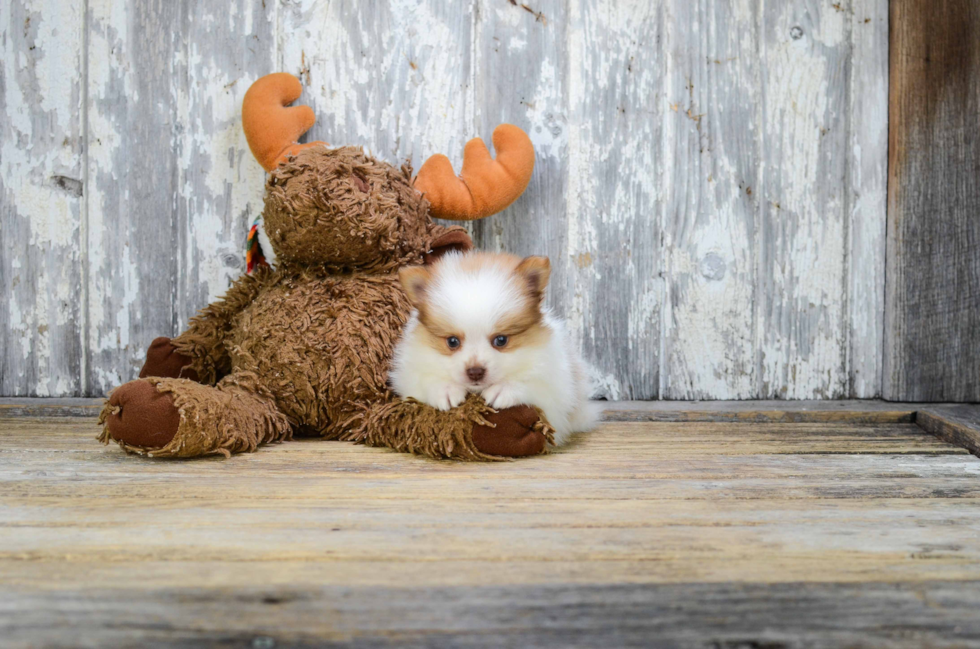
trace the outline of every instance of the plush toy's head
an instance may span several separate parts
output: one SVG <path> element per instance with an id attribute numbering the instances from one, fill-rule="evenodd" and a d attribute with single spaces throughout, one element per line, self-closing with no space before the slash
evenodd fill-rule
<path id="1" fill-rule="evenodd" d="M 330 148 L 322 142 L 299 144 L 296 140 L 314 124 L 313 112 L 308 106 L 287 106 L 301 95 L 301 85 L 294 76 L 278 72 L 257 80 L 246 94 L 243 106 L 243 125 L 252 153 L 270 173 L 263 215 L 265 232 L 279 262 L 349 269 L 389 270 L 420 259 L 432 244 L 433 225 L 430 216 L 455 220 L 475 220 L 499 212 L 516 200 L 528 185 L 534 163 L 534 150 L 526 133 L 512 125 L 499 125 L 492 136 L 497 155 L 494 161 L 481 139 L 470 140 L 465 147 L 463 171 L 457 178 L 447 157 L 437 154 L 427 160 L 414 180 L 407 165 L 399 169 L 364 154 L 359 147 Z"/>
<path id="2" fill-rule="evenodd" d="M 307 265 L 321 264 L 349 268 L 385 268 L 409 263 L 427 249 L 431 224 L 426 200 L 412 187 L 410 169 L 399 170 L 388 164 L 366 156 L 361 149 L 353 147 L 331 148 L 320 146 L 302 150 L 274 169 L 268 178 L 263 216 L 266 234 L 279 260 Z"/>

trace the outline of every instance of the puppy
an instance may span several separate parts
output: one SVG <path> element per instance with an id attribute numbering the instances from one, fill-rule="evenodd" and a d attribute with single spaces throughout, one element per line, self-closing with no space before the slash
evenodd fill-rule
<path id="1" fill-rule="evenodd" d="M 445 411 L 459 405 L 469 392 L 480 393 L 489 406 L 498 410 L 521 404 L 539 407 L 555 431 L 555 444 L 565 443 L 571 433 L 590 431 L 599 419 L 599 405 L 589 401 L 591 390 L 584 365 L 572 346 L 563 323 L 541 305 L 550 274 L 550 261 L 545 257 L 520 258 L 512 255 L 475 252 L 450 252 L 432 265 L 401 268 L 399 279 L 414 309 L 396 348 L 389 383 L 400 396 L 413 398 Z"/>

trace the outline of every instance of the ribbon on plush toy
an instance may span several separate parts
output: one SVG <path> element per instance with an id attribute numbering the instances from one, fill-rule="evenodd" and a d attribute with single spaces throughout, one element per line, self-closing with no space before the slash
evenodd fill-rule
<path id="1" fill-rule="evenodd" d="M 248 233 L 246 243 L 246 273 L 251 275 L 256 266 L 262 265 L 267 266 L 269 265 L 264 255 L 260 244 L 258 235 L 261 216 L 260 214 L 254 221 Z"/>

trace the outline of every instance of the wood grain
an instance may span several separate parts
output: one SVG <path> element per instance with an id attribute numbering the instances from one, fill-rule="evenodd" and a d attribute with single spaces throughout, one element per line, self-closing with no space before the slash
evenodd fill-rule
<path id="1" fill-rule="evenodd" d="M 887 168 L 881 161 L 882 151 L 888 151 L 888 42 L 889 34 L 888 3 L 871 0 L 852 0 L 848 17 L 852 51 L 849 63 L 848 111 L 849 119 L 846 148 L 844 156 L 847 173 L 847 193 L 845 199 L 847 238 L 846 262 L 847 266 L 847 365 L 850 397 L 864 399 L 880 397 L 882 377 L 882 348 L 884 336 L 885 248 L 887 215 Z"/>
<path id="2" fill-rule="evenodd" d="M 544 0 L 535 2 L 529 11 L 520 3 L 496 0 L 479 0 L 474 7 L 474 46 L 473 97 L 476 129 L 488 139 L 493 128 L 500 123 L 513 123 L 527 131 L 535 147 L 535 170 L 527 190 L 509 209 L 473 225 L 477 245 L 490 250 L 503 250 L 520 255 L 548 255 L 552 266 L 548 304 L 563 311 L 567 304 L 569 218 L 566 213 L 568 199 L 568 135 L 566 55 L 568 24 L 567 3 L 562 0 Z"/>
<path id="3" fill-rule="evenodd" d="M 759 423 L 774 422 L 909 423 L 914 422 L 916 412 L 923 407 L 935 408 L 938 404 L 897 403 L 874 400 L 828 401 L 824 400 L 802 401 L 664 401 L 636 401 L 602 402 L 605 421 L 733 421 L 744 420 Z M 80 416 L 96 414 L 105 400 L 99 398 L 0 398 L 0 416 L 25 416 L 32 417 L 55 416 Z"/>
<path id="4" fill-rule="evenodd" d="M 966 0 L 896 0 L 890 3 L 892 30 L 890 46 L 890 99 L 887 271 L 883 396 L 893 400 L 948 401 L 980 401 L 980 253 L 980 128 L 980 6 Z"/>
<path id="5" fill-rule="evenodd" d="M 47 398 L 43 399 L 31 398 L 11 398 L 0 398 L 0 417 L 52 417 L 68 416 L 73 417 L 80 416 L 87 417 L 98 416 L 104 402 L 102 398 Z"/>
<path id="6" fill-rule="evenodd" d="M 180 587 L 135 593 L 130 590 L 58 591 L 42 596 L 13 588 L 1 601 L 9 616 L 7 641 L 10 646 L 72 646 L 72 639 L 97 638 L 102 646 L 145 644 L 264 646 L 288 647 L 318 645 L 370 647 L 470 647 L 474 646 L 571 647 L 621 646 L 724 647 L 807 647 L 884 646 L 900 648 L 968 646 L 980 638 L 975 612 L 979 582 L 932 582 L 911 584 L 727 584 L 625 585 L 394 589 L 271 585 L 242 588 L 216 599 L 210 590 Z M 58 609 L 58 623 L 52 624 L 49 609 Z"/>
<path id="7" fill-rule="evenodd" d="M 664 297 L 659 216 L 664 163 L 659 148 L 666 108 L 663 101 L 653 100 L 663 88 L 667 60 L 661 45 L 664 9 L 661 3 L 614 3 L 580 0 L 570 4 L 565 50 L 568 124 L 562 126 L 566 150 L 556 161 L 568 169 L 564 216 L 555 212 L 559 205 L 550 199 L 551 213 L 541 212 L 542 218 L 563 218 L 568 231 L 564 273 L 555 279 L 566 282 L 554 296 L 565 295 L 559 303 L 595 372 L 596 395 L 612 399 L 660 397 L 661 309 Z M 522 239 L 520 224 L 502 248 Z"/>
<path id="8" fill-rule="evenodd" d="M 458 166 L 466 139 L 489 136 L 498 122 L 514 122 L 528 131 L 537 149 L 537 169 L 525 196 L 503 213 L 470 227 L 481 247 L 550 255 L 554 269 L 549 304 L 566 317 L 594 370 L 598 395 L 613 399 L 875 398 L 881 387 L 883 323 L 887 1 L 765 3 L 721 0 L 631 2 L 470 0 L 455 2 L 246 1 L 226 11 L 183 0 L 171 3 L 94 0 L 66 12 L 47 10 L 43 0 L 14 0 L 5 18 L 3 157 L 3 242 L 14 249 L 31 242 L 27 257 L 0 260 L 6 295 L 0 308 L 0 334 L 11 341 L 0 355 L 0 395 L 99 395 L 136 375 L 150 339 L 182 330 L 189 316 L 220 294 L 241 268 L 241 238 L 261 207 L 262 172 L 247 152 L 240 130 L 240 98 L 254 77 L 278 68 L 299 75 L 319 122 L 308 137 L 361 146 L 394 164 L 443 152 Z"/>
<path id="9" fill-rule="evenodd" d="M 980 510 L 980 462 L 961 449 L 943 443 L 911 424 L 610 423 L 563 450 L 532 460 L 494 464 L 441 462 L 343 443 L 298 440 L 227 460 L 147 461 L 95 443 L 92 418 L 0 418 L 0 631 L 9 645 L 202 643 L 273 637 L 278 644 L 326 642 L 480 644 L 509 637 L 518 645 L 610 636 L 639 639 L 654 633 L 698 646 L 719 638 L 776 638 L 786 646 L 832 646 L 845 637 L 851 644 L 966 641 L 976 635 L 974 591 L 980 578 L 980 543 L 974 525 Z M 710 623 L 691 625 L 710 610 Z"/>
<path id="10" fill-rule="evenodd" d="M 759 43 L 759 10 L 755 3 L 670 1 L 667 30 L 668 64 L 663 162 L 668 169 L 663 182 L 663 272 L 667 288 L 664 303 L 662 398 L 674 399 L 712 398 L 721 394 L 733 399 L 758 397 L 758 346 L 755 333 L 757 302 L 758 195 L 763 155 L 760 124 L 763 98 L 760 92 Z"/>
<path id="11" fill-rule="evenodd" d="M 760 187 L 753 189 L 759 200 L 758 314 L 759 392 L 760 398 L 838 398 L 847 395 L 845 304 L 846 211 L 847 67 L 849 48 L 849 22 L 845 5 L 798 0 L 765 4 L 760 19 L 762 58 L 762 146 L 767 159 Z"/>
<path id="12" fill-rule="evenodd" d="M 915 421 L 918 404 L 901 404 L 879 401 L 830 401 L 824 400 L 802 401 L 761 400 L 757 401 L 711 401 L 701 402 L 679 401 L 638 401 L 609 403 L 604 410 L 604 421 L 676 421 L 782 423 L 822 423 L 838 422 L 843 424 L 876 423 L 911 423 Z"/>
<path id="13" fill-rule="evenodd" d="M 872 400 L 849 401 L 716 401 L 700 402 L 678 401 L 640 401 L 610 402 L 603 404 L 603 419 L 607 422 L 676 422 L 787 423 L 836 423 L 843 426 L 859 424 L 887 424 L 914 423 L 927 432 L 949 443 L 980 456 L 980 419 L 974 406 L 959 404 L 905 404 Z M 103 399 L 69 398 L 0 398 L 0 417 L 84 417 L 97 415 L 103 404 Z"/>
<path id="14" fill-rule="evenodd" d="M 183 11 L 179 30 L 185 46 L 177 58 L 175 93 L 178 107 L 179 141 L 178 155 L 180 175 L 176 212 L 178 274 L 174 286 L 174 325 L 178 333 L 199 309 L 218 298 L 245 269 L 243 253 L 247 231 L 263 206 L 265 172 L 250 154 L 241 123 L 241 102 L 250 84 L 276 67 L 276 3 L 263 0 L 249 0 L 229 5 L 188 1 L 181 3 Z"/>
<path id="15" fill-rule="evenodd" d="M 415 3 L 390 0 L 369 3 L 304 0 L 280 5 L 279 13 L 279 69 L 298 75 L 306 89 L 300 101 L 313 107 L 318 121 L 305 140 L 324 140 L 333 145 L 363 146 L 369 152 L 397 166 L 409 159 L 417 170 L 429 155 L 443 152 L 459 167 L 465 141 L 480 134 L 489 139 L 489 133 L 475 133 L 473 121 L 470 84 L 472 39 L 470 1 L 447 3 L 431 0 Z"/>
<path id="16" fill-rule="evenodd" d="M 966 449 L 980 458 L 980 406 L 961 404 L 959 405 L 939 405 L 924 408 L 916 413 L 916 423 L 925 430 L 931 433 L 940 439 Z"/>
<path id="17" fill-rule="evenodd" d="M 82 393 L 84 313 L 78 297 L 85 288 L 81 239 L 84 235 L 84 62 L 84 1 L 32 1 L 5 3 L 0 12 L 0 222 L 0 286 L 0 395 L 76 396 Z"/>
<path id="18" fill-rule="evenodd" d="M 88 360 L 83 393 L 97 396 L 138 375 L 150 340 L 161 335 L 176 335 L 178 326 L 173 304 L 181 267 L 174 249 L 180 235 L 176 207 L 180 190 L 180 113 L 175 88 L 179 83 L 178 60 L 184 50 L 180 32 L 182 3 L 145 0 L 105 0 L 88 4 L 87 38 L 88 50 L 87 101 L 88 132 L 87 165 L 86 283 L 85 304 L 87 319 L 84 346 Z"/>

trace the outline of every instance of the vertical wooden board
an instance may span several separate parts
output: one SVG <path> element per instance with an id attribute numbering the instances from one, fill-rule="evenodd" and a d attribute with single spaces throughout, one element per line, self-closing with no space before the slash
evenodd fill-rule
<path id="1" fill-rule="evenodd" d="M 512 123 L 524 129 L 532 140 L 536 155 L 534 172 L 527 190 L 511 207 L 476 224 L 476 244 L 488 250 L 503 250 L 520 255 L 547 255 L 552 265 L 548 302 L 562 316 L 568 316 L 570 291 L 587 289 L 568 287 L 568 225 L 578 215 L 567 213 L 568 135 L 566 71 L 567 65 L 566 35 L 568 30 L 567 3 L 557 0 L 524 3 L 505 0 L 478 0 L 475 25 L 474 104 L 476 130 L 487 142 L 497 124 Z"/>
<path id="2" fill-rule="evenodd" d="M 468 90 L 471 56 L 471 3 L 455 2 L 389 0 L 371 4 L 351 1 L 302 0 L 279 7 L 280 69 L 298 75 L 306 88 L 300 101 L 313 107 L 318 121 L 306 139 L 321 139 L 335 146 L 352 145 L 363 146 L 368 152 L 397 166 L 409 159 L 417 170 L 430 154 L 445 153 L 456 163 L 461 162 L 463 145 L 472 134 L 468 114 Z"/>
<path id="3" fill-rule="evenodd" d="M 580 334 L 585 355 L 594 370 L 597 395 L 612 399 L 651 399 L 659 397 L 660 316 L 664 286 L 660 274 L 660 204 L 663 186 L 661 150 L 665 61 L 661 46 L 663 8 L 660 2 L 607 3 L 595 0 L 579 0 L 571 4 L 566 42 L 568 111 L 567 158 L 559 163 L 568 169 L 568 187 L 565 191 L 567 227 L 566 313 L 572 329 Z M 561 220 L 562 214 L 550 214 L 550 219 Z"/>
<path id="4" fill-rule="evenodd" d="M 81 389 L 80 373 L 83 360 L 81 295 L 83 288 L 79 239 L 83 216 L 83 51 L 83 1 L 13 0 L 0 7 L 0 207 L 0 349 L 0 394 L 38 396 L 80 395 Z"/>
<path id="5" fill-rule="evenodd" d="M 765 157 L 760 145 L 760 121 L 763 96 L 760 86 L 758 5 L 742 0 L 675 0 L 670 3 L 667 43 L 670 66 L 663 156 L 667 169 L 664 238 L 665 273 L 668 290 L 664 321 L 663 397 L 668 399 L 753 398 L 758 392 L 755 316 L 758 212 L 763 195 L 760 189 L 760 167 Z"/>
<path id="6" fill-rule="evenodd" d="M 888 112 L 888 0 L 853 0 L 850 17 L 851 49 L 848 112 L 849 128 L 845 156 L 848 173 L 847 215 L 848 223 L 847 273 L 848 279 L 847 298 L 849 398 L 875 398 L 881 394 L 884 311 Z"/>
<path id="7" fill-rule="evenodd" d="M 980 6 L 969 0 L 892 0 L 891 11 L 887 270 L 883 396 L 891 400 L 946 401 L 980 401 L 980 37 Z"/>
<path id="8" fill-rule="evenodd" d="M 88 23 L 88 194 L 88 329 L 86 342 L 90 355 L 86 393 L 98 396 L 137 375 L 149 343 L 155 336 L 175 334 L 174 293 L 177 288 L 177 212 L 181 172 L 178 154 L 180 119 L 177 101 L 178 76 L 176 62 L 182 39 L 182 3 L 145 0 L 90 0 Z"/>
<path id="9" fill-rule="evenodd" d="M 186 327 L 189 318 L 221 294 L 244 270 L 244 244 L 249 226 L 262 210 L 265 172 L 251 155 L 241 125 L 241 103 L 247 89 L 258 77 L 276 71 L 275 2 L 257 0 L 228 5 L 188 2 L 183 32 L 187 49 L 177 51 L 177 100 L 180 129 L 178 150 L 180 179 L 177 212 L 179 274 L 175 281 L 175 318 L 178 331 Z"/>
<path id="10" fill-rule="evenodd" d="M 64 10 L 41 0 L 21 0 L 0 12 L 4 53 L 0 83 L 0 236 L 7 249 L 27 247 L 26 254 L 0 258 L 0 331 L 7 341 L 0 353 L 0 394 L 99 394 L 136 375 L 152 337 L 176 333 L 241 270 L 241 237 L 261 206 L 263 175 L 240 134 L 240 100 L 252 79 L 279 68 L 300 75 L 319 120 L 311 136 L 338 144 L 360 144 L 395 164 L 444 151 L 458 167 L 464 142 L 508 121 L 526 128 L 537 146 L 537 167 L 529 190 L 513 207 L 473 227 L 479 246 L 550 255 L 555 268 L 550 303 L 568 317 L 597 373 L 601 395 L 614 398 L 874 397 L 882 384 L 882 327 L 887 327 L 885 393 L 896 399 L 980 399 L 978 326 L 977 222 L 936 222 L 935 213 L 976 213 L 976 118 L 975 50 L 959 42 L 976 14 L 971 5 L 946 0 L 935 13 L 901 0 L 909 25 L 936 23 L 929 37 L 945 48 L 926 57 L 903 45 L 905 130 L 893 137 L 892 201 L 887 317 L 884 311 L 883 209 L 886 0 L 756 3 L 746 0 L 542 3 L 478 0 L 463 2 L 250 2 L 217 10 L 202 3 L 96 0 Z M 933 72 L 940 59 L 957 71 L 953 76 Z M 90 133 L 87 163 L 82 160 L 83 131 Z"/>
<path id="11" fill-rule="evenodd" d="M 759 398 L 840 398 L 847 393 L 845 306 L 846 214 L 847 74 L 850 3 L 842 2 L 794 0 L 764 4 L 761 16 L 762 144 L 765 157 L 758 197 L 761 209 L 757 300 L 757 344 L 760 357 Z"/>

